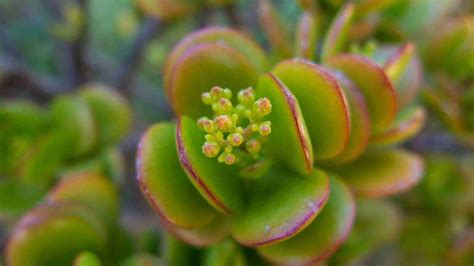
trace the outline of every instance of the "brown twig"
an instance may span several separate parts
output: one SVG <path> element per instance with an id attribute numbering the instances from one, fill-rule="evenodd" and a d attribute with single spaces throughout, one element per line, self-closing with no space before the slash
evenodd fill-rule
<path id="1" fill-rule="evenodd" d="M 130 96 L 131 92 L 130 87 L 132 84 L 134 75 L 137 71 L 139 67 L 143 57 L 143 55 L 150 42 L 160 33 L 163 28 L 163 24 L 158 20 L 154 18 L 147 18 L 143 23 L 131 45 L 127 53 L 123 59 L 115 75 L 115 87 L 126 96 Z"/>

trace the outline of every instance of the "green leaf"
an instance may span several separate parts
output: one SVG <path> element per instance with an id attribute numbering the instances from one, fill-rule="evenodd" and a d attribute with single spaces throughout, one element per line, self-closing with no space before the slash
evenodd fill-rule
<path id="1" fill-rule="evenodd" d="M 165 229 L 170 232 L 180 240 L 185 242 L 194 246 L 201 247 L 209 246 L 217 243 L 229 235 L 230 231 L 230 221 L 228 218 L 221 215 L 217 215 L 209 224 L 196 228 L 188 228 L 180 227 L 170 223 L 166 219 L 162 219 L 162 224 Z"/>
<path id="2" fill-rule="evenodd" d="M 117 189 L 111 181 L 100 175 L 93 173 L 84 172 L 63 178 L 51 191 L 48 196 L 49 202 L 72 201 L 76 202 L 89 206 L 105 224 L 111 226 L 116 224 L 119 214 L 119 197 Z"/>
<path id="3" fill-rule="evenodd" d="M 104 253 L 106 241 L 105 228 L 95 215 L 92 214 L 90 209 L 85 206 L 69 203 L 60 203 L 43 205 L 34 209 L 22 218 L 15 228 L 8 243 L 6 249 L 6 260 L 8 265 L 13 266 L 65 265 L 71 265 L 76 255 L 82 251 L 87 250 L 99 255 Z"/>
<path id="4" fill-rule="evenodd" d="M 219 163 L 213 158 L 208 158 L 203 155 L 201 147 L 205 140 L 203 131 L 198 128 L 196 121 L 188 117 L 184 116 L 179 119 L 176 132 L 176 140 L 179 159 L 182 167 L 193 184 L 207 201 L 216 209 L 225 214 L 232 214 L 239 213 L 243 208 L 243 183 L 237 175 L 238 171 L 233 167 Z"/>
<path id="5" fill-rule="evenodd" d="M 282 58 L 286 58 L 291 57 L 292 53 L 291 48 L 291 43 L 289 38 L 289 34 L 287 30 L 283 25 L 281 20 L 277 12 L 273 6 L 271 0 L 258 0 L 258 11 L 260 23 L 266 34 L 272 46 L 278 57 Z"/>
<path id="6" fill-rule="evenodd" d="M 175 112 L 180 115 L 185 115 L 195 118 L 210 114 L 211 109 L 204 105 L 201 101 L 201 94 L 208 91 L 215 86 L 219 86 L 224 88 L 228 88 L 235 93 L 242 89 L 255 85 L 258 75 L 258 71 L 249 59 L 242 53 L 225 45 L 219 44 L 203 44 L 194 46 L 186 51 L 179 59 L 173 67 L 167 92 Z"/>
<path id="7" fill-rule="evenodd" d="M 181 57 L 186 54 L 189 49 L 202 44 L 220 44 L 236 50 L 243 54 L 251 63 L 257 71 L 259 73 L 263 73 L 267 67 L 267 62 L 265 53 L 251 38 L 238 31 L 222 27 L 208 27 L 190 34 L 177 44 L 166 60 L 164 72 L 164 81 L 167 95 L 171 97 L 171 81 L 174 67 Z"/>
<path id="8" fill-rule="evenodd" d="M 328 201 L 322 211 L 311 224 L 302 231 L 293 237 L 280 243 L 266 247 L 259 247 L 258 251 L 262 256 L 271 261 L 278 264 L 293 265 L 309 265 L 316 262 L 321 261 L 331 256 L 334 251 L 341 245 L 342 245 L 350 233 L 355 216 L 355 201 L 348 187 L 340 180 L 333 175 L 330 179 L 330 184 L 331 190 Z"/>
<path id="9" fill-rule="evenodd" d="M 397 114 L 397 117 L 394 122 L 392 126 L 386 131 L 380 134 L 375 135 L 371 137 L 370 142 L 370 146 L 384 146 L 395 145 L 403 142 L 415 136 L 422 128 L 424 126 L 427 114 L 424 108 L 419 106 L 414 106 L 406 108 Z"/>
<path id="10" fill-rule="evenodd" d="M 65 132 L 69 138 L 71 149 L 69 152 L 72 156 L 77 156 L 82 155 L 92 150 L 96 140 L 96 133 L 95 122 L 93 114 L 87 103 L 82 99 L 78 97 L 64 96 L 59 96 L 51 103 L 50 107 L 53 121 L 56 128 Z"/>
<path id="11" fill-rule="evenodd" d="M 335 55 L 339 54 L 342 50 L 347 38 L 352 22 L 354 14 L 354 4 L 347 4 L 336 16 L 330 26 L 326 34 L 324 42 L 322 48 L 321 57 L 321 61 L 325 63 L 328 58 Z"/>
<path id="12" fill-rule="evenodd" d="M 318 32 L 319 22 L 317 17 L 313 13 L 309 12 L 304 12 L 301 16 L 298 24 L 297 31 L 296 41 L 295 52 L 296 57 L 305 58 L 313 61 L 316 54 L 317 43 L 318 37 Z"/>
<path id="13" fill-rule="evenodd" d="M 175 20 L 184 16 L 189 15 L 197 11 L 201 7 L 204 2 L 203 0 L 136 0 L 137 3 L 143 12 L 156 18 L 164 21 L 168 21 Z"/>
<path id="14" fill-rule="evenodd" d="M 119 265 L 122 266 L 164 266 L 166 265 L 175 266 L 177 265 L 171 264 L 166 264 L 160 258 L 153 254 L 141 253 L 137 253 L 139 254 L 135 254 L 128 258 Z"/>
<path id="15" fill-rule="evenodd" d="M 187 177 L 179 162 L 175 139 L 176 127 L 174 123 L 159 123 L 149 128 L 143 136 L 140 142 L 137 154 L 137 179 L 144 194 L 155 210 L 160 213 L 170 222 L 179 226 L 186 227 L 199 227 L 207 224 L 216 217 L 217 212 L 208 204 L 191 183 Z"/>
<path id="16" fill-rule="evenodd" d="M 393 82 L 397 81 L 400 77 L 405 71 L 414 54 L 415 48 L 414 44 L 409 43 L 402 46 L 398 49 L 388 58 L 383 67 L 387 76 Z"/>
<path id="17" fill-rule="evenodd" d="M 346 96 L 333 75 L 323 68 L 308 61 L 298 60 L 287 60 L 278 64 L 272 71 L 297 98 L 306 123 L 314 152 L 316 160 L 327 159 L 336 156 L 341 153 L 348 144 L 351 125 L 350 124 L 349 106 L 347 102 Z"/>
<path id="18" fill-rule="evenodd" d="M 359 87 L 365 98 L 369 111 L 373 133 L 378 133 L 387 129 L 391 124 L 395 118 L 397 111 L 397 102 L 396 93 L 392 84 L 384 72 L 385 71 L 368 59 L 362 56 L 347 54 L 343 54 L 329 58 L 327 62 L 329 66 L 333 67 L 341 71 Z"/>
<path id="19" fill-rule="evenodd" d="M 80 95 L 87 103 L 91 109 L 95 120 L 98 140 L 97 144 L 102 147 L 116 144 L 128 131 L 131 125 L 131 111 L 130 107 L 124 98 L 115 91 L 110 88 L 100 85 L 92 84 L 80 87 Z"/>
<path id="20" fill-rule="evenodd" d="M 269 158 L 280 164 L 285 166 L 303 175 L 311 173 L 313 168 L 313 152 L 310 138 L 297 99 L 281 81 L 273 75 L 269 73 L 261 77 L 259 81 L 256 93 L 258 97 L 266 97 L 272 102 L 272 111 L 268 117 L 272 124 L 272 133 L 268 138 L 268 142 L 264 144 L 264 147 L 269 154 Z"/>
<path id="21" fill-rule="evenodd" d="M 271 172 L 260 180 L 256 180 L 249 189 L 249 202 L 246 210 L 241 214 L 236 216 L 233 220 L 232 235 L 241 244 L 247 246 L 259 246 L 281 242 L 296 235 L 309 225 L 321 211 L 327 200 L 329 195 L 329 181 L 326 173 L 316 169 L 310 175 L 304 176 L 278 169 Z"/>
<path id="22" fill-rule="evenodd" d="M 366 153 L 358 159 L 350 164 L 337 166 L 332 170 L 342 177 L 347 184 L 351 187 L 358 196 L 369 197 L 382 197 L 397 194 L 405 191 L 416 185 L 423 175 L 424 169 L 424 165 L 422 159 L 417 155 L 401 150 L 377 150 Z"/>
<path id="23" fill-rule="evenodd" d="M 351 130 L 348 144 L 341 154 L 328 161 L 330 163 L 344 163 L 352 161 L 365 151 L 369 140 L 371 128 L 369 114 L 366 102 L 360 90 L 343 74 L 338 74 L 337 78 L 340 85 L 347 97 L 350 106 Z"/>
<path id="24" fill-rule="evenodd" d="M 205 266 L 226 265 L 227 266 L 246 266 L 247 264 L 245 256 L 242 251 L 240 247 L 234 242 L 228 239 L 227 239 L 207 249 L 204 254 L 203 259 L 202 265 Z"/>
<path id="25" fill-rule="evenodd" d="M 2 178 L 0 181 L 0 217 L 5 217 L 14 218 L 19 216 L 42 200 L 45 193 L 45 191 L 35 186 L 24 184 L 18 180 L 13 178 Z"/>

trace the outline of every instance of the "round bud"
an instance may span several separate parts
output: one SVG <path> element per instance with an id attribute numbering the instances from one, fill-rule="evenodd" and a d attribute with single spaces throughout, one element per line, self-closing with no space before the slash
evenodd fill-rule
<path id="1" fill-rule="evenodd" d="M 216 101 L 221 98 L 223 93 L 223 89 L 222 88 L 218 86 L 215 86 L 211 89 L 210 94 L 211 96 L 214 101 Z"/>
<path id="2" fill-rule="evenodd" d="M 208 133 L 212 133 L 215 132 L 215 125 L 214 121 L 213 121 L 206 117 L 205 117 L 198 119 L 198 126 L 203 130 Z"/>
<path id="3" fill-rule="evenodd" d="M 213 102 L 211 95 L 209 92 L 206 92 L 201 95 L 202 99 L 202 102 L 207 105 L 211 105 Z"/>
<path id="4" fill-rule="evenodd" d="M 265 97 L 266 98 L 261 98 L 254 103 L 253 107 L 253 111 L 257 116 L 262 117 L 263 117 L 271 113 L 272 109 L 272 107 L 271 103 L 269 99 Z"/>
<path id="5" fill-rule="evenodd" d="M 236 162 L 236 158 L 234 154 L 230 153 L 224 155 L 224 159 L 223 162 L 228 165 L 231 165 L 235 163 Z"/>
<path id="6" fill-rule="evenodd" d="M 227 99 L 231 99 L 232 97 L 232 93 L 230 89 L 226 88 L 227 89 L 224 89 L 223 93 L 223 97 Z"/>
<path id="7" fill-rule="evenodd" d="M 248 88 L 244 90 L 241 90 L 238 94 L 238 101 L 245 106 L 250 106 L 254 103 L 255 99 L 254 93 L 252 88 Z"/>
<path id="8" fill-rule="evenodd" d="M 271 123 L 270 121 L 266 121 L 266 122 L 261 123 L 259 127 L 258 131 L 261 136 L 268 136 L 271 132 Z"/>
<path id="9" fill-rule="evenodd" d="M 219 154 L 220 148 L 218 144 L 216 142 L 212 141 L 207 141 L 203 144 L 202 148 L 202 152 L 203 152 L 205 156 L 210 158 L 215 157 Z"/>
<path id="10" fill-rule="evenodd" d="M 231 101 L 228 99 L 224 98 L 220 98 L 217 103 L 217 107 L 215 111 L 220 114 L 228 114 L 232 111 L 233 107 Z"/>
<path id="11" fill-rule="evenodd" d="M 234 134 L 229 134 L 229 137 L 228 135 L 227 139 L 231 145 L 236 146 L 236 147 L 241 145 L 244 139 L 242 135 L 238 133 L 232 133 Z"/>
<path id="12" fill-rule="evenodd" d="M 231 118 L 227 115 L 221 115 L 215 118 L 215 122 L 217 129 L 221 132 L 230 132 L 233 128 L 233 124 Z"/>
<path id="13" fill-rule="evenodd" d="M 249 153 L 254 154 L 258 153 L 259 152 L 261 148 L 261 144 L 258 140 L 252 139 L 250 139 L 250 140 L 246 142 L 246 149 Z"/>

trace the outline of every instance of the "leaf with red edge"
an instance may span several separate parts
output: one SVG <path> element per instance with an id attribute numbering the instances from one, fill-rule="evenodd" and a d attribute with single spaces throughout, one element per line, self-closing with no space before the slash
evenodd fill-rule
<path id="1" fill-rule="evenodd" d="M 351 187 L 358 196 L 369 197 L 381 197 L 388 196 L 404 192 L 414 186 L 422 178 L 424 170 L 423 160 L 418 155 L 402 150 L 377 150 L 368 152 L 352 163 L 345 165 L 340 165 L 331 169 L 343 178 L 346 183 Z"/>
<path id="2" fill-rule="evenodd" d="M 149 128 L 143 136 L 138 147 L 137 158 L 137 180 L 141 188 L 143 193 L 152 206 L 168 221 L 178 226 L 187 227 L 199 227 L 207 224 L 216 217 L 217 213 L 204 199 L 190 182 L 180 164 L 176 147 L 175 137 L 176 127 L 174 123 L 159 123 Z"/>
<path id="3" fill-rule="evenodd" d="M 274 245 L 258 248 L 259 254 L 271 261 L 278 264 L 297 265 L 316 263 L 329 257 L 344 243 L 351 230 L 355 215 L 355 201 L 349 188 L 340 180 L 333 175 L 330 179 L 331 192 L 327 203 L 321 212 L 309 226 L 292 238 Z"/>
<path id="4" fill-rule="evenodd" d="M 398 113 L 397 117 L 394 123 L 390 129 L 380 134 L 373 135 L 370 140 L 370 146 L 382 146 L 395 145 L 403 142 L 411 138 L 417 134 L 421 130 L 425 123 L 427 116 L 426 112 L 424 108 L 419 106 L 411 106 L 413 107 L 408 107 Z"/>
<path id="5" fill-rule="evenodd" d="M 309 12 L 304 12 L 301 16 L 298 24 L 296 40 L 295 53 L 296 57 L 307 58 L 305 59 L 313 60 L 316 54 L 317 43 L 318 35 L 318 29 L 319 23 L 318 18 L 315 17 L 313 13 Z"/>
<path id="6" fill-rule="evenodd" d="M 165 21 L 173 20 L 183 16 L 188 15 L 196 11 L 205 2 L 201 0 L 137 0 L 137 2 L 142 11 L 152 16 Z"/>
<path id="7" fill-rule="evenodd" d="M 211 109 L 201 102 L 201 94 L 209 90 L 215 86 L 220 86 L 224 88 L 228 88 L 235 93 L 242 89 L 255 85 L 258 77 L 258 72 L 250 60 L 242 53 L 234 49 L 224 45 L 216 44 L 201 44 L 187 50 L 174 65 L 168 91 L 171 102 L 175 112 L 180 115 L 185 115 L 196 118 L 206 115 L 210 115 Z"/>
<path id="8" fill-rule="evenodd" d="M 245 246 L 258 246 L 274 244 L 283 241 L 296 235 L 310 224 L 323 208 L 328 198 L 329 192 L 329 181 L 326 173 L 316 169 L 310 175 L 302 176 L 280 169 L 271 172 L 259 180 L 255 181 L 249 189 L 249 198 L 248 205 L 245 211 L 234 217 L 232 227 L 232 234 L 236 241 Z"/>
<path id="9" fill-rule="evenodd" d="M 291 57 L 292 53 L 291 48 L 291 44 L 287 30 L 283 26 L 277 13 L 275 9 L 272 5 L 271 1 L 267 0 L 258 0 L 258 11 L 260 23 L 262 26 L 271 44 L 278 56 L 282 58 L 286 58 Z"/>
<path id="10" fill-rule="evenodd" d="M 232 48 L 242 53 L 252 64 L 259 73 L 261 73 L 266 70 L 267 66 L 266 56 L 264 52 L 251 38 L 240 32 L 232 29 L 221 27 L 208 27 L 190 34 L 177 44 L 166 60 L 164 72 L 164 81 L 167 95 L 170 96 L 171 90 L 170 84 L 174 67 L 181 57 L 190 49 L 198 45 L 207 44 L 217 44 Z"/>
<path id="11" fill-rule="evenodd" d="M 278 64 L 272 71 L 298 99 L 308 129 L 316 160 L 328 159 L 336 156 L 342 152 L 348 144 L 350 132 L 350 122 L 349 105 L 343 91 L 334 76 L 325 69 L 308 61 L 300 60 L 287 60 Z"/>
<path id="12" fill-rule="evenodd" d="M 272 113 L 266 117 L 272 124 L 272 132 L 268 137 L 268 142 L 264 143 L 264 147 L 269 156 L 269 158 L 282 165 L 303 175 L 311 173 L 313 168 L 313 152 L 310 138 L 297 99 L 280 80 L 271 74 L 266 74 L 260 78 L 257 90 L 256 95 L 260 97 L 267 97 L 272 103 Z"/>
<path id="13" fill-rule="evenodd" d="M 341 87 L 347 96 L 350 108 L 351 126 L 351 130 L 348 144 L 342 153 L 328 161 L 330 163 L 343 163 L 351 161 L 355 159 L 365 151 L 368 144 L 371 130 L 370 119 L 366 102 L 361 92 L 353 82 L 344 75 L 340 73 L 336 76 Z"/>
<path id="14" fill-rule="evenodd" d="M 397 111 L 397 100 L 396 93 L 391 82 L 384 72 L 384 70 L 368 59 L 361 56 L 349 54 L 343 54 L 332 57 L 327 60 L 327 64 L 332 67 L 343 72 L 349 78 L 354 82 L 364 95 L 368 107 L 371 120 L 372 129 L 372 133 L 379 133 L 389 128 L 395 118 Z"/>
<path id="15" fill-rule="evenodd" d="M 350 3 L 343 8 L 339 12 L 331 24 L 326 34 L 321 53 L 321 58 L 322 62 L 326 62 L 326 60 L 332 56 L 336 55 L 341 52 L 346 40 L 349 33 L 350 26 L 351 26 L 354 14 L 354 5 Z"/>
<path id="16" fill-rule="evenodd" d="M 204 156 L 201 149 L 202 145 L 205 141 L 204 137 L 205 133 L 197 126 L 196 121 L 188 117 L 184 116 L 178 120 L 176 131 L 176 143 L 180 162 L 182 167 L 193 184 L 207 201 L 216 209 L 225 214 L 238 214 L 243 208 L 243 186 L 242 181 L 237 175 L 238 171 L 234 166 L 230 166 L 220 163 L 214 158 L 208 158 Z"/>

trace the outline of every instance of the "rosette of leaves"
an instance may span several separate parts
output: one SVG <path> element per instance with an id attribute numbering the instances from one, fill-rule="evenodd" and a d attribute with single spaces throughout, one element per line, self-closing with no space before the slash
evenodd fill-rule
<path id="1" fill-rule="evenodd" d="M 474 19 L 471 15 L 462 17 L 450 19 L 444 26 L 440 28 L 436 35 L 429 36 L 424 59 L 429 75 L 428 88 L 424 92 L 424 99 L 428 106 L 444 125 L 462 140 L 474 147 L 474 87 L 471 85 L 474 80 L 474 52 L 472 48 L 474 44 Z"/>
<path id="2" fill-rule="evenodd" d="M 404 191 L 416 184 L 423 172 L 423 161 L 415 154 L 393 147 L 417 132 L 423 123 L 424 113 L 422 109 L 398 103 L 406 96 L 403 90 L 396 91 L 394 80 L 406 72 L 408 49 L 404 45 L 381 66 L 366 57 L 350 54 L 339 54 L 344 33 L 339 26 L 333 26 L 328 33 L 324 64 L 319 65 L 307 59 L 293 59 L 280 62 L 268 72 L 267 56 L 253 41 L 241 33 L 226 28 L 209 28 L 190 34 L 177 45 L 168 58 L 164 73 L 165 91 L 177 116 L 177 123 L 159 123 L 149 128 L 141 139 L 137 156 L 137 180 L 145 196 L 159 215 L 165 228 L 181 240 L 196 246 L 209 246 L 229 236 L 242 246 L 254 248 L 261 257 L 278 264 L 308 264 L 327 259 L 345 240 L 350 232 L 355 215 L 354 195 L 362 197 L 384 197 Z M 335 21 L 335 25 L 346 24 L 345 8 Z M 310 36 L 302 34 L 298 42 L 307 42 Z"/>
<path id="3" fill-rule="evenodd" d="M 99 172 L 119 182 L 122 174 L 122 166 L 121 155 L 114 147 L 126 133 L 130 125 L 130 108 L 124 99 L 111 89 L 98 85 L 91 85 L 80 88 L 78 93 L 58 96 L 45 108 L 37 106 L 31 103 L 18 101 L 6 101 L 0 109 L 0 174 L 5 177 L 0 180 L 1 198 L 1 216 L 17 216 L 37 202 L 56 178 L 67 173 L 79 172 L 87 170 Z"/>
<path id="4" fill-rule="evenodd" d="M 136 0 L 137 3 L 141 10 L 146 14 L 161 20 L 164 21 L 170 21 L 174 20 L 193 14 L 207 6 L 223 6 L 229 4 L 233 2 L 233 0 Z"/>

